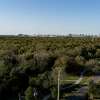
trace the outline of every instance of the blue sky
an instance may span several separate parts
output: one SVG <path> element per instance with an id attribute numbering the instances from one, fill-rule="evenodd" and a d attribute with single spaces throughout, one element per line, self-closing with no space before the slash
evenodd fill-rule
<path id="1" fill-rule="evenodd" d="M 96 34 L 100 33 L 100 0 L 0 0 L 0 34 L 18 34 L 20 33 L 31 34 L 35 33 L 40 34 L 66 34 L 73 33 L 73 34 L 80 33 L 87 33 Z"/>

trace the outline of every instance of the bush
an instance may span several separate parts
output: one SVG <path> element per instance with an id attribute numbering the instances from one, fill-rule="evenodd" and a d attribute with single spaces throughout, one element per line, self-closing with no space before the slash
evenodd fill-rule
<path id="1" fill-rule="evenodd" d="M 28 87 L 25 92 L 25 100 L 36 100 L 33 95 L 33 88 L 32 87 Z"/>

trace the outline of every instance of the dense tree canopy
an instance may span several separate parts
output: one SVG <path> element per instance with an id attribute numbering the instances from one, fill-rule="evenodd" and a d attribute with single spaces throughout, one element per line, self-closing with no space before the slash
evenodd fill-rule
<path id="1" fill-rule="evenodd" d="M 25 97 L 25 100 L 41 100 L 45 95 L 50 94 L 52 95 L 51 99 L 55 98 L 56 94 L 57 77 L 58 73 L 58 67 L 60 67 L 64 70 L 61 70 L 67 74 L 81 75 L 80 74 L 83 70 L 87 70 L 92 72 L 97 69 L 99 69 L 100 70 L 99 66 L 100 52 L 100 38 L 95 38 L 94 41 L 89 37 L 80 38 L 60 37 L 46 38 L 48 37 L 43 38 L 39 37 L 0 37 L 0 100 L 11 100 L 11 97 L 18 98 L 18 93 L 22 94 L 20 95 Z M 34 96 L 34 91 L 36 90 L 37 92 L 37 96 Z"/>

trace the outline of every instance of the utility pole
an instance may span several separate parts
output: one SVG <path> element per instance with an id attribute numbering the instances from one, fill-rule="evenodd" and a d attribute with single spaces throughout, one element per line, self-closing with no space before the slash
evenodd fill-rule
<path id="1" fill-rule="evenodd" d="M 61 100 L 59 99 L 60 97 L 60 77 L 61 69 L 59 69 L 58 72 L 58 91 L 57 100 Z"/>

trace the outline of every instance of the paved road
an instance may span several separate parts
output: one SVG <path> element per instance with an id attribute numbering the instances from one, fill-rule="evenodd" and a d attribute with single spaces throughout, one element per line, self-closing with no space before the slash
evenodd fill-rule
<path id="1" fill-rule="evenodd" d="M 82 81 L 85 71 L 84 71 L 82 72 L 81 73 L 80 78 L 76 80 L 73 84 L 67 87 L 62 88 L 62 90 L 68 89 L 73 87 L 77 85 Z"/>
<path id="2" fill-rule="evenodd" d="M 46 95 L 43 99 L 44 100 L 48 100 L 50 96 L 50 94 Z"/>
<path id="3" fill-rule="evenodd" d="M 82 72 L 81 73 L 80 78 L 77 80 L 76 81 L 74 84 L 78 84 L 82 81 L 85 71 L 84 71 Z"/>
<path id="4" fill-rule="evenodd" d="M 80 95 L 76 96 L 77 95 L 72 95 L 74 96 L 65 97 L 64 100 L 85 100 L 85 97 Z"/>

